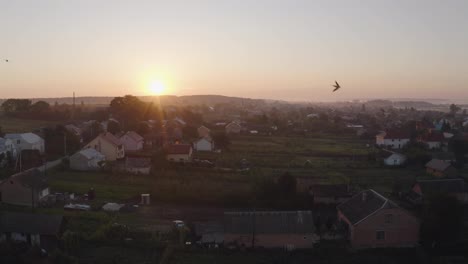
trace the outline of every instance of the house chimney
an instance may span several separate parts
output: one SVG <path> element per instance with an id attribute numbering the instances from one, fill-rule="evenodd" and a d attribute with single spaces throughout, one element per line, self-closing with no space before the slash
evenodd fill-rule
<path id="1" fill-rule="evenodd" d="M 363 192 L 362 195 L 362 201 L 365 202 L 367 201 L 367 192 Z"/>

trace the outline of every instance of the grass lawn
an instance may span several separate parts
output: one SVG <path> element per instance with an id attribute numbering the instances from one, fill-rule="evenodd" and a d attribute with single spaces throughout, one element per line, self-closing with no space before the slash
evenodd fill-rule
<path id="1" fill-rule="evenodd" d="M 30 119 L 20 119 L 6 116 L 2 113 L 0 113 L 0 126 L 4 133 L 21 133 L 30 132 L 36 129 L 47 126 L 59 124 L 57 123 L 59 122 Z"/>

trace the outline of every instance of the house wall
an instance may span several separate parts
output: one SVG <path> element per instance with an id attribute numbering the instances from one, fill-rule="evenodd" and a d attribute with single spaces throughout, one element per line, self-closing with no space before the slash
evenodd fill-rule
<path id="1" fill-rule="evenodd" d="M 33 143 L 29 143 L 23 139 L 21 138 L 19 139 L 15 139 L 13 141 L 17 150 L 39 150 L 40 153 L 43 154 L 45 149 L 44 144 L 44 140 L 42 139 L 40 139 L 40 141 Z M 18 145 L 18 140 L 19 140 L 19 144 Z"/>
<path id="2" fill-rule="evenodd" d="M 339 219 L 347 223 L 349 228 L 349 239 L 353 248 L 368 248 L 391 247 L 413 247 L 418 245 L 419 239 L 419 223 L 417 219 L 400 208 L 395 208 L 393 209 L 382 209 L 356 225 L 350 225 L 349 221 L 339 211 Z M 385 239 L 379 240 L 377 238 L 377 231 L 385 231 Z M 392 215 L 392 222 L 386 222 L 387 215 Z"/>
<path id="3" fill-rule="evenodd" d="M 102 139 L 101 137 L 97 137 L 85 146 L 84 148 L 93 148 L 95 149 L 106 157 L 106 160 L 113 161 L 120 159 L 125 157 L 124 147 L 122 145 L 120 148 L 110 143 L 106 140 Z"/>
<path id="4" fill-rule="evenodd" d="M 274 248 L 299 248 L 297 249 L 306 248 L 312 248 L 317 239 L 314 234 L 305 233 L 303 234 L 255 234 L 255 247 Z M 247 247 L 252 247 L 252 234 L 240 234 L 224 233 L 224 244 L 236 243 L 238 245 L 243 245 Z"/>
<path id="5" fill-rule="evenodd" d="M 400 149 L 404 147 L 404 146 L 410 142 L 410 140 L 408 139 L 384 139 L 383 142 L 384 143 L 379 145 L 384 145 L 393 149 Z"/>
<path id="6" fill-rule="evenodd" d="M 427 147 L 430 149 L 438 149 L 442 147 L 442 146 L 441 142 L 426 142 Z"/>
<path id="7" fill-rule="evenodd" d="M 137 141 L 125 134 L 120 139 L 122 142 L 126 151 L 137 151 L 143 149 L 143 140 Z"/>
<path id="8" fill-rule="evenodd" d="M 79 154 L 70 157 L 70 168 L 74 170 L 81 171 L 93 171 L 98 170 L 100 169 L 99 162 L 104 161 L 104 159 L 99 158 L 95 158 L 89 159 L 83 155 Z"/>
<path id="9" fill-rule="evenodd" d="M 384 159 L 384 164 L 388 166 L 398 166 L 403 164 L 405 160 L 405 159 L 398 155 L 394 155 L 396 154 L 392 155 L 386 159 Z"/>
<path id="10" fill-rule="evenodd" d="M 190 162 L 191 160 L 191 152 L 189 156 L 189 154 L 168 154 L 167 156 L 167 160 L 177 162 Z"/>
<path id="11" fill-rule="evenodd" d="M 431 168 L 426 168 L 426 172 L 436 177 L 437 177 L 441 178 L 445 176 L 446 175 L 442 172 Z"/>
<path id="12" fill-rule="evenodd" d="M 6 179 L 0 186 L 1 198 L 1 202 L 7 204 L 19 205 L 26 206 L 32 206 L 33 197 L 34 199 L 34 203 L 36 206 L 40 199 L 42 199 L 46 194 L 47 196 L 49 192 L 48 188 L 41 190 L 35 190 L 33 195 L 31 189 L 27 187 L 22 185 L 18 180 L 14 179 Z"/>
<path id="13" fill-rule="evenodd" d="M 213 151 L 214 149 L 214 145 L 213 143 L 208 141 L 208 140 L 203 139 L 198 141 L 194 144 L 194 148 L 198 151 Z"/>
<path id="14" fill-rule="evenodd" d="M 133 174 L 139 174 L 148 175 L 150 172 L 150 167 L 142 168 L 136 168 L 128 167 L 127 166 L 126 171 Z"/>

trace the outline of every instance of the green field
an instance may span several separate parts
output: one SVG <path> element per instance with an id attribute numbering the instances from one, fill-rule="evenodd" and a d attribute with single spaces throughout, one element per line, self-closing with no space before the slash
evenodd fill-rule
<path id="1" fill-rule="evenodd" d="M 270 177 L 275 178 L 287 171 L 296 177 L 312 179 L 316 182 L 325 184 L 342 183 L 368 188 L 373 188 L 385 194 L 389 195 L 397 184 L 402 188 L 409 188 L 416 178 L 425 174 L 423 168 L 387 168 L 368 158 L 368 154 L 374 150 L 368 146 L 368 142 L 350 136 L 338 137 L 323 137 L 311 138 L 252 136 L 233 137 L 229 150 L 218 153 L 206 153 L 196 154 L 197 158 L 207 158 L 215 160 L 221 169 L 184 167 L 164 169 L 156 169 L 154 173 L 148 176 L 121 174 L 61 171 L 50 172 L 50 183 L 53 191 L 64 192 L 86 193 L 90 188 L 95 188 L 98 202 L 123 201 L 137 197 L 142 193 L 151 193 L 153 198 L 158 201 L 183 204 L 192 203 L 211 205 L 242 205 L 252 197 L 252 188 L 254 181 L 260 177 Z M 250 161 L 251 169 L 247 172 L 237 172 L 241 158 Z"/>
<path id="2" fill-rule="evenodd" d="M 36 129 L 43 127 L 57 124 L 57 122 L 51 121 L 38 120 L 30 119 L 20 119 L 6 116 L 2 113 L 0 113 L 0 126 L 3 132 L 6 133 L 21 133 L 30 132 Z"/>

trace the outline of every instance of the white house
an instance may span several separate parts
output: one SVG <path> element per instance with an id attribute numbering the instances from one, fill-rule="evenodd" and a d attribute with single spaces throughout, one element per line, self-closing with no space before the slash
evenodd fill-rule
<path id="1" fill-rule="evenodd" d="M 49 215 L 14 212 L 0 212 L 0 242 L 22 242 L 48 250 L 52 250 L 57 245 L 62 226 L 63 217 L 60 215 Z"/>
<path id="2" fill-rule="evenodd" d="M 187 162 L 191 162 L 192 158 L 193 150 L 191 145 L 189 144 L 173 144 L 168 146 L 167 151 L 167 159 L 168 161 L 184 163 Z"/>
<path id="3" fill-rule="evenodd" d="M 387 150 L 383 150 L 382 155 L 384 164 L 388 166 L 399 166 L 403 165 L 406 161 L 406 156 L 402 154 L 397 153 L 392 151 Z"/>
<path id="4" fill-rule="evenodd" d="M 70 168 L 74 170 L 83 171 L 88 171 L 99 170 L 104 164 L 105 160 L 105 156 L 96 150 L 92 148 L 88 148 L 79 151 L 70 157 Z"/>
<path id="5" fill-rule="evenodd" d="M 20 134 L 6 134 L 4 139 L 8 139 L 12 140 L 18 153 L 19 152 L 23 150 L 39 150 L 40 153 L 43 154 L 45 150 L 44 141 L 42 138 L 35 134 L 31 133 L 24 133 Z"/>
<path id="6" fill-rule="evenodd" d="M 102 133 L 90 142 L 85 145 L 84 149 L 92 148 L 103 154 L 106 158 L 107 161 L 114 161 L 118 159 L 121 159 L 125 157 L 125 151 L 123 145 L 120 140 L 110 133 L 106 132 Z"/>
<path id="7" fill-rule="evenodd" d="M 128 131 L 128 132 L 121 136 L 120 139 L 126 151 L 138 151 L 143 149 L 144 143 L 144 138 L 135 132 L 133 131 Z"/>
<path id="8" fill-rule="evenodd" d="M 429 149 L 439 149 L 442 147 L 444 140 L 445 139 L 443 134 L 439 133 L 432 133 L 424 137 L 422 137 L 421 142 L 425 143 Z"/>
<path id="9" fill-rule="evenodd" d="M 12 157 L 16 157 L 16 153 L 17 154 L 15 146 L 12 140 L 3 138 L 0 137 L 0 154 L 8 155 L 9 153 Z"/>
<path id="10" fill-rule="evenodd" d="M 214 142 L 212 139 L 205 137 L 194 142 L 194 149 L 197 151 L 214 151 Z"/>
<path id="11" fill-rule="evenodd" d="M 376 145 L 380 146 L 387 147 L 394 149 L 400 149 L 410 142 L 410 138 L 409 134 L 401 131 L 388 131 L 386 132 L 382 132 L 377 135 L 376 136 Z"/>

